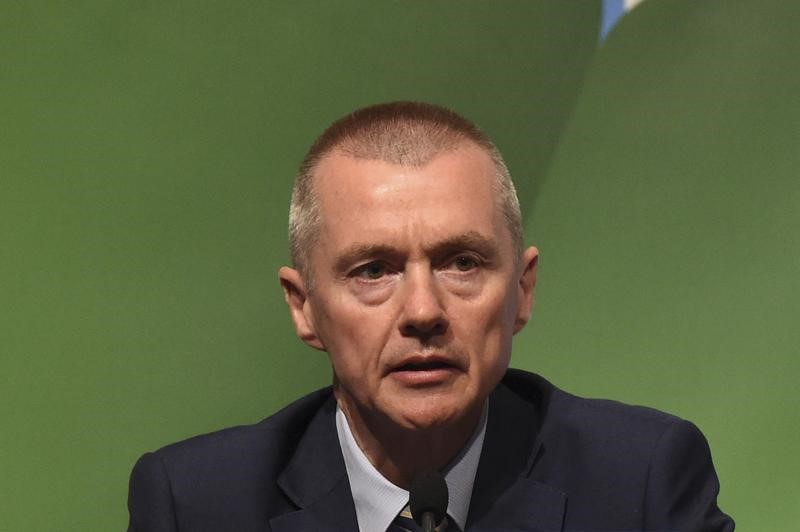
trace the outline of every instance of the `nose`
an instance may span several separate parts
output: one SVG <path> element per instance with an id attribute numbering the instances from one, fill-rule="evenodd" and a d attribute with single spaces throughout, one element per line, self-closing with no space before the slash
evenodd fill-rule
<path id="1" fill-rule="evenodd" d="M 448 322 L 442 300 L 440 289 L 437 285 L 433 274 L 429 269 L 420 267 L 420 268 L 407 268 L 404 277 L 403 297 L 404 296 L 402 312 L 399 325 L 401 334 L 426 340 L 438 335 L 444 334 L 448 328 Z"/>

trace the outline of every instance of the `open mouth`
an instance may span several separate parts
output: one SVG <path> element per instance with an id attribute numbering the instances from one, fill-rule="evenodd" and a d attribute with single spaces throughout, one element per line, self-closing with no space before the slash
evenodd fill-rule
<path id="1" fill-rule="evenodd" d="M 430 360 L 432 361 L 410 362 L 396 368 L 395 371 L 428 371 L 442 369 L 448 369 L 453 367 L 453 365 L 441 360 Z"/>

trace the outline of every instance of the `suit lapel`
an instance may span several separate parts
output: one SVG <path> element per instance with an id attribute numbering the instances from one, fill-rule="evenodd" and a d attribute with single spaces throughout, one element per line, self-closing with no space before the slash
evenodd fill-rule
<path id="1" fill-rule="evenodd" d="M 474 486 L 467 523 L 468 530 L 504 531 L 521 530 L 558 531 L 562 529 L 566 502 L 566 493 L 529 478 L 542 445 L 538 438 L 546 407 L 546 397 L 543 390 L 528 382 L 526 391 L 536 394 L 524 400 L 501 383 L 490 398 L 487 431 Z M 508 377 L 515 378 L 511 369 Z"/>
<path id="2" fill-rule="evenodd" d="M 566 497 L 564 493 L 541 483 L 530 479 L 520 478 L 495 500 L 491 508 L 476 522 L 467 525 L 469 532 L 507 532 L 516 531 L 539 532 L 556 532 L 562 530 L 563 523 L 566 506 Z"/>
<path id="3" fill-rule="evenodd" d="M 318 412 L 309 425 L 287 467 L 278 479 L 278 484 L 290 500 L 298 507 L 297 511 L 287 513 L 272 519 L 270 524 L 274 532 L 295 532 L 303 530 L 328 531 L 339 531 L 358 530 L 356 515 L 346 471 L 339 444 L 335 426 L 336 401 L 331 397 Z"/>

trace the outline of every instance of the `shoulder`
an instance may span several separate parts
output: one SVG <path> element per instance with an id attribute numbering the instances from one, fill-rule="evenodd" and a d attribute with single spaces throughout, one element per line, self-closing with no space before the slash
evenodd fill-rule
<path id="1" fill-rule="evenodd" d="M 521 399 L 534 411 L 538 428 L 531 477 L 569 495 L 571 508 L 569 522 L 582 525 L 609 519 L 617 526 L 632 526 L 641 522 L 651 528 L 732 530 L 732 521 L 719 510 L 716 503 L 719 486 L 706 439 L 693 423 L 670 414 L 646 407 L 628 405 L 616 401 L 578 397 L 557 388 L 539 376 L 517 370 L 510 370 L 503 382 L 516 400 Z M 697 526 L 697 519 L 702 520 L 703 526 Z"/>
<path id="2" fill-rule="evenodd" d="M 166 446 L 152 453 L 168 463 L 188 461 L 196 465 L 196 459 L 211 453 L 216 460 L 227 460 L 234 461 L 249 458 L 249 452 L 254 451 L 261 455 L 279 454 L 287 446 L 290 451 L 303 434 L 309 424 L 323 406 L 332 396 L 330 388 L 325 388 L 312 393 L 290 404 L 258 423 L 232 427 L 197 436 Z"/>
<path id="3" fill-rule="evenodd" d="M 710 462 L 710 454 L 704 437 L 692 423 L 670 414 L 646 407 L 630 405 L 611 400 L 582 398 L 558 389 L 540 376 L 517 370 L 510 370 L 504 382 L 514 396 L 535 407 L 538 427 L 536 441 L 537 456 L 535 470 L 544 478 L 571 491 L 577 486 L 593 486 L 599 490 L 615 490 L 623 486 L 636 487 L 636 492 L 644 493 L 654 465 L 684 449 L 703 450 L 696 459 Z"/>
<path id="4" fill-rule="evenodd" d="M 516 396 L 536 406 L 540 419 L 540 436 L 549 440 L 573 440 L 589 442 L 599 446 L 632 444 L 646 447 L 654 443 L 670 430 L 698 431 L 691 423 L 676 416 L 648 407 L 631 405 L 612 400 L 583 398 L 559 389 L 540 376 L 520 370 L 510 370 L 503 382 Z"/>
<path id="5" fill-rule="evenodd" d="M 256 424 L 234 427 L 190 438 L 167 446 L 142 456 L 135 465 L 131 476 L 129 498 L 132 520 L 141 508 L 157 508 L 165 505 L 174 506 L 175 514 L 207 515 L 212 508 L 218 515 L 225 515 L 228 510 L 239 506 L 257 508 L 256 504 L 249 504 L 252 499 L 283 501 L 275 481 L 286 465 L 311 422 L 317 416 L 336 411 L 330 387 L 313 393 L 294 402 L 273 415 Z"/>

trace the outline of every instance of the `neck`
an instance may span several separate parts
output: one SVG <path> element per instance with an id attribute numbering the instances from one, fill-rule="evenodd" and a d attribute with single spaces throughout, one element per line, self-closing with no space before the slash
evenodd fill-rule
<path id="1" fill-rule="evenodd" d="M 483 405 L 454 422 L 447 425 L 420 429 L 405 429 L 385 417 L 364 415 L 357 407 L 353 407 L 345 401 L 338 402 L 346 417 L 351 431 L 357 443 L 374 467 L 387 479 L 401 488 L 408 489 L 416 476 L 424 471 L 441 470 L 451 462 L 465 446 L 476 429 L 481 417 Z"/>

